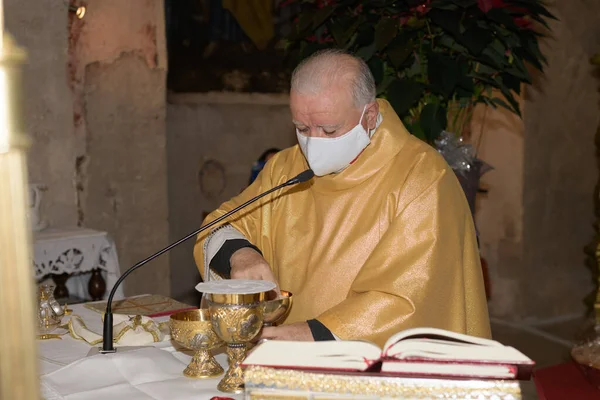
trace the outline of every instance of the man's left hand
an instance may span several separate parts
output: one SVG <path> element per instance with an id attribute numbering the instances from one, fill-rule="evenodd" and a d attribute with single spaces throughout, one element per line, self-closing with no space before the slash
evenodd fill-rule
<path id="1" fill-rule="evenodd" d="M 307 322 L 299 322 L 291 324 L 272 327 L 264 327 L 261 336 L 257 339 L 268 339 L 298 341 L 314 341 L 312 333 Z"/>

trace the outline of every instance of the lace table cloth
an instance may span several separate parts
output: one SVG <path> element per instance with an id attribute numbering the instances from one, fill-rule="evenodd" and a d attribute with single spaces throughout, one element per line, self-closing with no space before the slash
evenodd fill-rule
<path id="1" fill-rule="evenodd" d="M 106 282 L 106 291 L 103 298 L 106 298 L 120 275 L 120 271 L 116 247 L 106 232 L 97 231 L 84 228 L 75 228 L 61 229 L 52 228 L 34 233 L 33 241 L 34 265 L 35 277 L 38 281 L 48 277 L 52 274 L 59 275 L 65 273 L 73 276 L 66 282 L 70 293 L 82 298 L 88 298 L 87 285 L 91 271 L 97 268 L 103 271 L 103 276 Z M 115 296 L 118 298 L 123 297 L 123 284 L 118 289 Z"/>

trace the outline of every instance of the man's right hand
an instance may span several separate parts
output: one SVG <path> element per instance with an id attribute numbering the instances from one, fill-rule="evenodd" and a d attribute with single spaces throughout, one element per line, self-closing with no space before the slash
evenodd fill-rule
<path id="1" fill-rule="evenodd" d="M 242 248 L 233 253 L 230 259 L 231 270 L 230 275 L 231 279 L 264 280 L 273 282 L 277 285 L 275 289 L 278 297 L 280 294 L 280 288 L 269 265 L 262 255 L 253 249 L 248 247 Z"/>

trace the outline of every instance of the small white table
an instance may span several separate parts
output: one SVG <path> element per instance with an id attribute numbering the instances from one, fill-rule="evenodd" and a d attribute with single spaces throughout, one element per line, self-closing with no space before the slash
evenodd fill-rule
<path id="1" fill-rule="evenodd" d="M 33 234 L 34 271 L 36 280 L 40 281 L 51 276 L 55 277 L 64 275 L 71 276 L 65 283 L 70 295 L 82 299 L 91 300 L 92 296 L 89 292 L 88 283 L 94 270 L 99 270 L 107 288 L 101 297 L 106 298 L 120 275 L 120 271 L 117 253 L 115 245 L 107 233 L 84 228 L 76 227 L 72 228 L 50 228 Z M 117 290 L 115 297 L 123 298 L 123 284 Z"/>
<path id="2" fill-rule="evenodd" d="M 38 340 L 39 374 L 44 375 L 58 371 L 71 363 L 86 357 L 92 346 L 81 340 L 74 339 L 67 333 L 62 339 Z M 216 387 L 222 376 L 211 379 L 194 379 L 183 377 L 183 371 L 191 359 L 191 353 L 181 348 L 173 342 L 169 341 L 154 343 L 154 347 L 171 353 L 176 358 L 181 361 L 181 377 L 166 384 L 175 393 L 180 389 L 194 390 L 194 400 L 208 400 L 215 396 L 229 397 L 238 400 L 243 399 L 244 395 L 235 395 L 219 392 Z M 83 319 L 88 329 L 101 334 L 102 330 L 101 314 L 88 309 L 82 304 L 77 304 L 69 307 L 73 310 L 72 315 L 78 315 Z M 62 396 L 54 396 L 42 388 L 42 394 L 46 400 L 63 400 Z M 224 353 L 216 354 L 216 360 L 227 370 L 227 360 Z M 173 400 L 177 397 L 144 396 L 140 394 L 137 398 L 162 400 L 168 398 Z M 94 393 L 90 393 L 86 400 L 106 400 L 100 396 L 94 398 Z M 168 321 L 169 316 L 152 318 L 157 322 Z M 112 398 L 112 400 L 132 400 L 126 396 Z M 62 323 L 66 323 L 70 316 L 63 317 Z M 56 333 L 65 331 L 57 330 Z M 94 379 L 93 375 L 88 379 Z"/>

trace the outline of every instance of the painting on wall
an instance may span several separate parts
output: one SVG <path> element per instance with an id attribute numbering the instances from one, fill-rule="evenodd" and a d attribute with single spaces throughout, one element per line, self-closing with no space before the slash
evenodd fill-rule
<path id="1" fill-rule="evenodd" d="M 198 92 L 221 91 L 276 93 L 284 92 L 288 90 L 290 72 L 285 63 L 282 38 L 288 35 L 292 28 L 293 21 L 298 12 L 297 5 L 285 0 L 165 0 L 165 9 L 169 63 L 168 86 L 172 92 Z"/>

